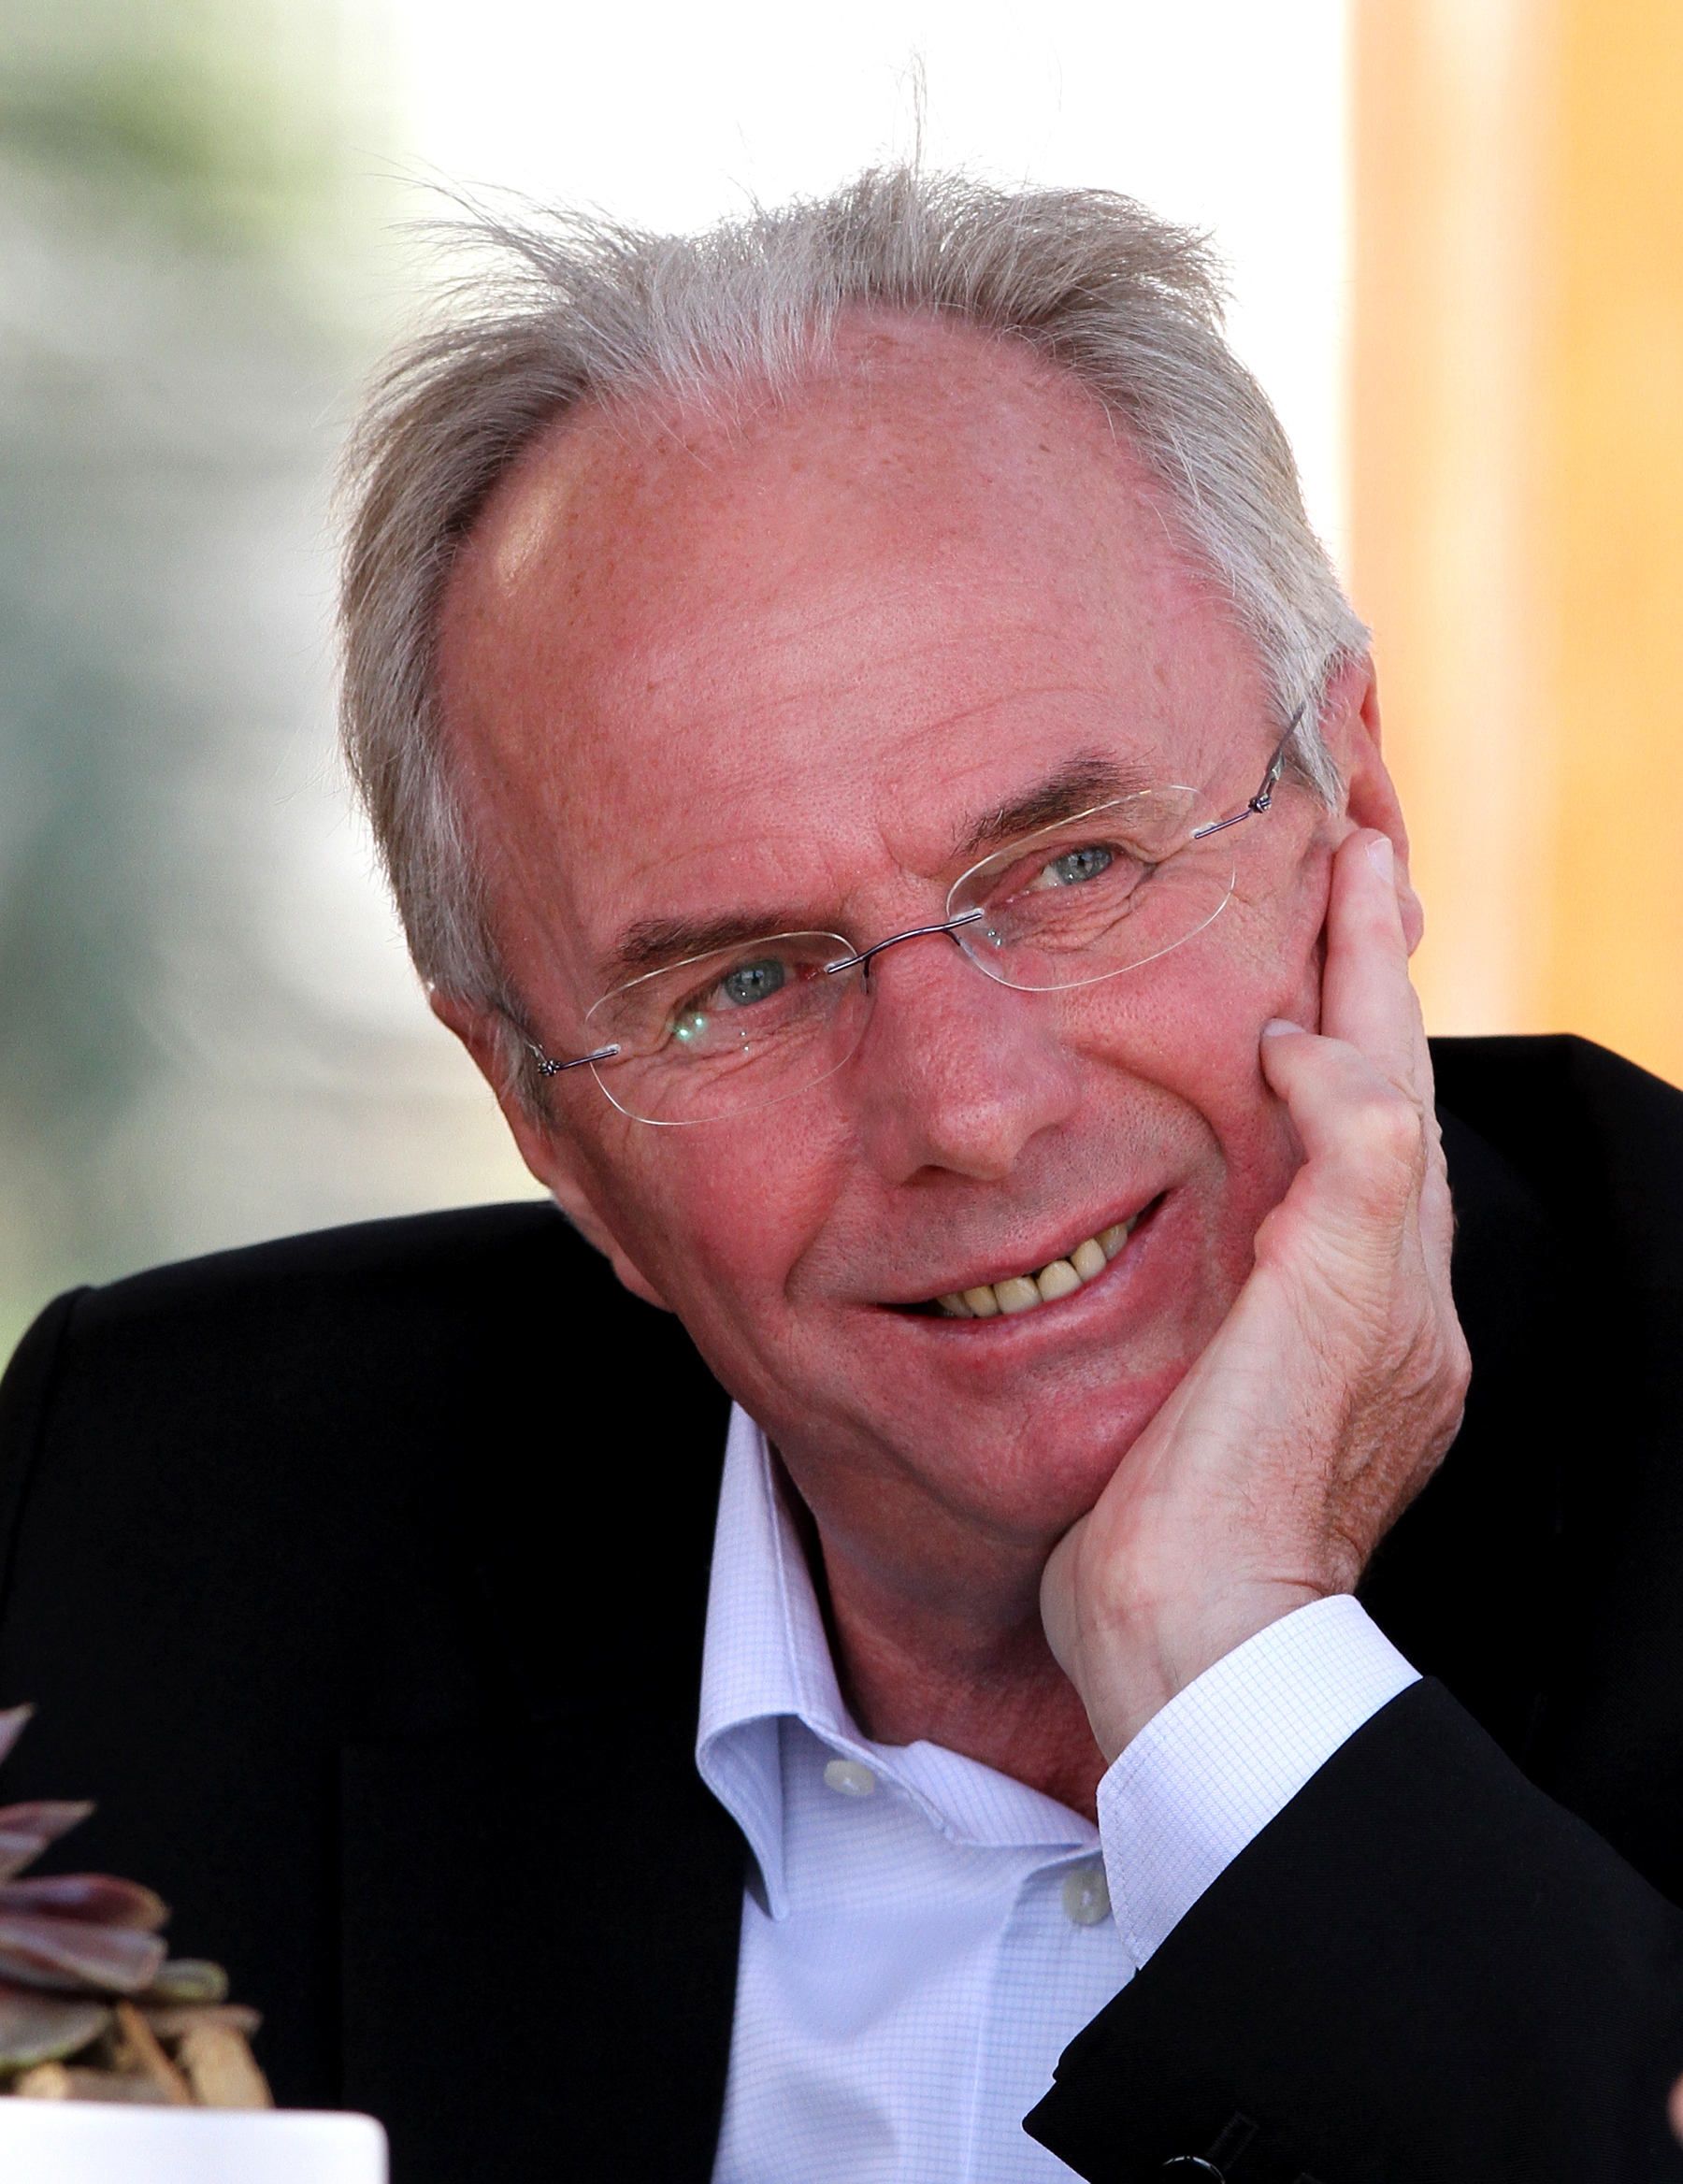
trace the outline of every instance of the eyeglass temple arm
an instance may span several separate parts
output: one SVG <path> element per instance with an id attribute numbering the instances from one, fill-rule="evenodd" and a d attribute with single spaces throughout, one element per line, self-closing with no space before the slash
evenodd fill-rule
<path id="1" fill-rule="evenodd" d="M 1203 840 L 1270 810 L 1273 791 L 1283 775 L 1288 745 L 1309 702 L 1306 698 L 1295 711 L 1272 756 L 1259 790 L 1243 810 L 1226 818 L 1195 829 L 1189 837 L 1191 841 Z"/>
<path id="2" fill-rule="evenodd" d="M 610 1044 L 581 1056 L 565 1059 L 552 1058 L 536 1043 L 528 1040 L 524 1042 L 538 1063 L 538 1073 L 546 1079 L 573 1069 L 613 1058 L 622 1051 L 618 1044 Z"/>

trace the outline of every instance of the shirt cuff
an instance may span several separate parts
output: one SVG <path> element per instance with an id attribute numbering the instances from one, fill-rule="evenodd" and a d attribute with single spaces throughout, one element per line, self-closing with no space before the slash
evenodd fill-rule
<path id="1" fill-rule="evenodd" d="M 1419 1676 L 1350 1595 L 1316 1601 L 1273 1622 L 1210 1667 L 1159 1711 L 1114 1762 L 1098 1788 L 1098 1820 L 1112 1907 L 1126 1950 L 1141 1968 L 1193 1904 L 1352 1734 Z"/>

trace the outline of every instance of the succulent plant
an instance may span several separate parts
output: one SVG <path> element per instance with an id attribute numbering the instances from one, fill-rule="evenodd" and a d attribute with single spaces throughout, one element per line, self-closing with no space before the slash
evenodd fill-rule
<path id="1" fill-rule="evenodd" d="M 18 1877 L 53 1843 L 93 1813 L 86 1802 L 44 1801 L 0 1807 L 0 2092 L 237 2105 L 267 2105 L 268 2091 L 244 2042 L 260 2021 L 255 2012 L 226 2002 L 228 1980 L 221 1966 L 199 1959 L 169 1959 L 161 1933 L 168 1909 L 152 1889 L 101 1873 Z M 0 1762 L 4 1761 L 32 1716 L 28 1705 L 0 1712 Z"/>

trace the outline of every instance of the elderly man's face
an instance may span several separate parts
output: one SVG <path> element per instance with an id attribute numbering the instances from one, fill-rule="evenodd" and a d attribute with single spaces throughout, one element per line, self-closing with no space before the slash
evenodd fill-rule
<path id="1" fill-rule="evenodd" d="M 1094 757 L 1203 788 L 1227 811 L 1253 793 L 1278 733 L 1259 660 L 1217 593 L 1172 548 L 1164 500 L 1089 396 L 1017 349 L 930 324 L 875 324 L 847 334 L 833 376 L 732 429 L 675 404 L 572 418 L 498 492 L 462 558 L 446 603 L 441 686 L 481 840 L 494 842 L 493 907 L 509 960 L 550 1053 L 577 1054 L 626 930 L 653 920 L 840 931 L 859 945 L 939 918 L 978 826 Z M 1213 926 L 1158 961 L 1079 991 L 1036 995 L 993 984 L 945 938 L 914 941 L 879 958 L 863 1042 L 829 1080 L 771 1109 L 700 1128 L 652 1128 L 620 1115 L 583 1070 L 554 1081 L 552 1128 L 513 1120 L 532 1166 L 691 1330 L 715 1371 L 778 1442 L 825 1531 L 863 1551 L 898 1522 L 927 1542 L 991 1542 L 1006 1559 L 1046 1545 L 1091 1502 L 1134 1436 L 1213 1333 L 1250 1267 L 1255 1228 L 1283 1193 L 1298 1157 L 1287 1121 L 1259 1076 L 1259 1029 L 1277 1013 L 1315 1023 L 1329 855 L 1348 824 L 1288 783 L 1269 814 L 1232 831 L 1237 892 Z M 1138 1215 L 1128 1247 L 1079 1293 L 1014 1316 L 957 1322 L 928 1309 L 939 1295 L 1034 1271 Z M 1366 795 L 1380 778 L 1353 675 L 1334 703 L 1331 735 Z M 662 1433 L 658 1388 L 620 1390 L 629 1427 Z"/>

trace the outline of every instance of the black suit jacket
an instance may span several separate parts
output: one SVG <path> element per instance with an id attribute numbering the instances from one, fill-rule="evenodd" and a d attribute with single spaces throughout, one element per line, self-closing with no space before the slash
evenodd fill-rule
<path id="1" fill-rule="evenodd" d="M 0 1390 L 0 1703 L 39 1703 L 0 1796 L 96 1794 L 100 1811 L 52 1861 L 133 1873 L 171 1898 L 177 1951 L 218 1955 L 267 2019 L 259 2049 L 283 2103 L 367 2106 L 390 2127 L 396 2184 L 535 2177 L 706 2179 L 726 2084 L 745 1848 L 693 1768 L 703 1610 L 727 1402 L 675 1321 L 629 1299 L 553 1211 L 526 1204 L 357 1228 L 255 1248 L 58 1299 L 26 1337 Z M 1454 1283 L 1475 1364 L 1465 1426 L 1441 1473 L 1388 1540 L 1362 1588 L 1372 1613 L 1428 1675 L 1348 1744 L 1197 1905 L 1145 1969 L 1070 2049 L 1028 2128 L 1090 2179 L 1144 2179 L 1196 2155 L 1239 2184 L 1683 2177 L 1662 2129 L 1663 2090 L 1683 2054 L 1683 1097 L 1593 1047 L 1553 1040 L 1438 1042 L 1439 1094 L 1459 1218 Z"/>

